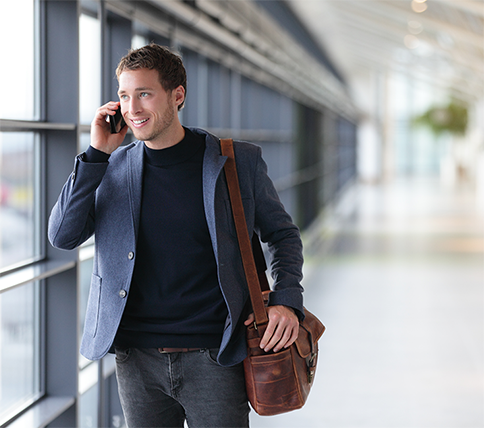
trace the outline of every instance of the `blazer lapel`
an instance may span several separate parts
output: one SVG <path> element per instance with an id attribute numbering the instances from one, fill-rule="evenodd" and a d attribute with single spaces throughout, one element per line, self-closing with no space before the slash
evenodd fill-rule
<path id="1" fill-rule="evenodd" d="M 142 191 L 143 166 L 144 146 L 143 142 L 139 141 L 134 147 L 127 151 L 127 158 L 128 166 L 127 170 L 128 176 L 128 194 L 131 210 L 134 231 L 136 242 L 138 237 L 139 223 L 141 205 Z"/>
<path id="2" fill-rule="evenodd" d="M 218 141 L 213 138 L 212 136 L 207 134 L 206 137 L 206 147 L 203 164 L 203 195 L 206 218 L 216 258 L 218 259 L 218 250 L 216 228 L 215 195 L 217 181 L 227 159 L 227 157 L 220 154 L 220 147 Z"/>

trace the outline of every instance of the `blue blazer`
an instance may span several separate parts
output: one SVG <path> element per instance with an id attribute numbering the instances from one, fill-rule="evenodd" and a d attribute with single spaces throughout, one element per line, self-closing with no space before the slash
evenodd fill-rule
<path id="1" fill-rule="evenodd" d="M 137 141 L 114 151 L 107 163 L 86 163 L 82 153 L 76 157 L 74 169 L 62 190 L 49 219 L 48 237 L 54 247 L 69 250 L 74 249 L 95 234 L 95 254 L 83 336 L 80 351 L 87 359 L 98 360 L 110 351 L 128 298 L 135 263 L 142 191 L 144 143 Z M 260 147 L 246 142 L 233 142 L 243 202 L 249 234 L 256 230 L 263 242 L 267 242 L 272 256 L 272 274 L 274 281 L 269 304 L 290 306 L 303 314 L 302 297 L 302 247 L 299 232 L 281 203 L 267 172 L 266 163 L 262 160 Z M 190 129 L 206 139 L 206 147 L 203 163 L 203 193 L 205 213 L 217 264 L 219 284 L 228 309 L 228 314 L 218 357 L 220 365 L 229 366 L 240 362 L 246 357 L 245 328 L 243 322 L 247 314 L 248 291 L 240 255 L 223 168 L 227 157 L 221 155 L 218 138 L 200 129 Z"/>

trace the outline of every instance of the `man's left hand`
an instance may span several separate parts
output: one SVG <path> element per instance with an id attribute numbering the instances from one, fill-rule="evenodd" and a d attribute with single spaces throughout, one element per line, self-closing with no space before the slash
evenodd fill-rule
<path id="1" fill-rule="evenodd" d="M 260 346 L 265 352 L 269 352 L 272 348 L 275 353 L 284 348 L 288 348 L 297 339 L 299 330 L 299 321 L 293 309 L 289 307 L 280 305 L 266 307 L 269 320 L 265 333 L 260 343 Z M 252 312 L 244 323 L 247 326 L 254 322 L 255 318 Z"/>

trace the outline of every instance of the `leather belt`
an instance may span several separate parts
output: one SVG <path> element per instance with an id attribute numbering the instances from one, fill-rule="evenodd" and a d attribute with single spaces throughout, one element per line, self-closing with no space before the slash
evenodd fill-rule
<path id="1" fill-rule="evenodd" d="M 161 353 L 169 353 L 186 352 L 199 351 L 203 348 L 158 348 L 158 351 Z"/>

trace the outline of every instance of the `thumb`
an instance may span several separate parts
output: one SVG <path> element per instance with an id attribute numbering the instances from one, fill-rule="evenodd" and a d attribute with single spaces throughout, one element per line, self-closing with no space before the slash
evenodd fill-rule
<path id="1" fill-rule="evenodd" d="M 245 320 L 244 325 L 248 326 L 249 325 L 253 323 L 255 319 L 254 315 L 252 312 L 248 317 L 246 321 Z"/>

